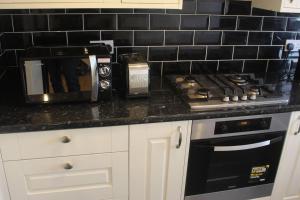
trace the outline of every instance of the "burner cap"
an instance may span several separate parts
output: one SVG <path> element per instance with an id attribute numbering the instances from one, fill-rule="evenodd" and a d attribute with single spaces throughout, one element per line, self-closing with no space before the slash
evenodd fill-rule
<path id="1" fill-rule="evenodd" d="M 198 88 L 197 94 L 202 95 L 207 95 L 208 97 L 209 90 L 204 88 L 200 88 L 199 90 Z"/>
<path id="2" fill-rule="evenodd" d="M 247 80 L 242 77 L 243 76 L 237 75 L 233 75 L 228 77 L 230 81 L 234 82 L 235 83 L 240 84 L 247 83 Z"/>
<path id="3" fill-rule="evenodd" d="M 260 87 L 258 86 L 252 86 L 250 89 L 251 92 L 257 95 L 261 94 L 260 93 Z"/>

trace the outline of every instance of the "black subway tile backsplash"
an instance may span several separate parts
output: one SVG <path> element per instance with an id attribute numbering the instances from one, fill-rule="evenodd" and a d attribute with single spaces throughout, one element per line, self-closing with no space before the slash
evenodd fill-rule
<path id="1" fill-rule="evenodd" d="M 229 31 L 228 31 L 225 31 L 223 34 L 223 39 L 222 44 L 225 45 L 246 45 L 247 41 L 247 39 L 248 33 L 246 32 Z"/>
<path id="2" fill-rule="evenodd" d="M 158 14 L 154 14 L 150 16 L 150 29 L 155 30 L 174 30 L 179 29 L 180 23 L 180 15 L 168 15 Z"/>
<path id="3" fill-rule="evenodd" d="M 13 17 L 14 27 L 14 31 L 18 32 L 27 31 L 48 31 L 48 20 L 47 15 L 16 15 L 14 16 Z"/>
<path id="4" fill-rule="evenodd" d="M 123 30 L 145 30 L 149 29 L 149 15 L 143 14 L 119 14 L 118 17 L 118 29 Z"/>
<path id="5" fill-rule="evenodd" d="M 182 15 L 181 18 L 181 29 L 184 30 L 206 30 L 208 29 L 209 17 L 205 15 Z"/>
<path id="6" fill-rule="evenodd" d="M 225 60 L 232 59 L 233 49 L 233 47 L 231 46 L 208 46 L 207 53 L 207 60 Z"/>
<path id="7" fill-rule="evenodd" d="M 134 45 L 137 46 L 160 46 L 164 44 L 164 31 L 135 31 L 134 34 Z"/>
<path id="8" fill-rule="evenodd" d="M 197 13 L 202 14 L 224 14 L 225 2 L 225 0 L 198 0 L 197 5 Z"/>
<path id="9" fill-rule="evenodd" d="M 211 16 L 210 19 L 210 29 L 213 30 L 235 30 L 236 26 L 236 23 L 237 17 L 233 16 Z"/>
<path id="10" fill-rule="evenodd" d="M 91 40 L 115 40 L 115 53 L 113 57 L 113 62 L 118 62 L 118 56 L 125 53 L 141 53 L 149 61 L 151 68 L 151 75 L 157 75 L 175 73 L 187 74 L 192 73 L 232 73 L 236 72 L 257 73 L 263 76 L 271 65 L 278 66 L 282 60 L 280 52 L 287 39 L 300 39 L 300 14 L 279 13 L 262 9 L 252 8 L 250 0 L 183 0 L 183 10 L 173 9 L 67 9 L 36 9 L 0 10 L 0 51 L 2 65 L 15 65 L 15 53 L 31 46 L 45 46 L 88 45 Z"/>
<path id="11" fill-rule="evenodd" d="M 183 47 L 179 47 L 179 52 L 178 59 L 181 60 L 204 60 L 206 56 L 206 48 L 202 46 L 181 46 Z"/>
<path id="12" fill-rule="evenodd" d="M 117 26 L 116 23 L 116 15 L 114 14 L 86 14 L 88 15 L 84 15 L 84 26 L 85 30 L 115 30 Z"/>
<path id="13" fill-rule="evenodd" d="M 57 31 L 74 30 L 82 30 L 83 28 L 83 16 L 78 14 L 68 14 L 70 15 L 64 14 L 57 14 L 55 15 L 51 15 L 49 16 L 49 20 L 50 30 L 53 31 Z"/>
<path id="14" fill-rule="evenodd" d="M 166 31 L 165 34 L 165 44 L 168 45 L 192 45 L 193 43 L 194 32 L 192 31 Z"/>

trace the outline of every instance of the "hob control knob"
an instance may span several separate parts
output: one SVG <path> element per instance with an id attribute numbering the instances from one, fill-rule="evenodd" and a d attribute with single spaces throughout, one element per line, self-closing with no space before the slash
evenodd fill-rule
<path id="1" fill-rule="evenodd" d="M 102 66 L 104 67 L 100 67 L 99 70 L 99 75 L 102 77 L 106 77 L 110 75 L 111 74 L 111 70 L 110 67 L 106 66 Z"/>
<path id="2" fill-rule="evenodd" d="M 241 98 L 242 101 L 247 101 L 248 100 L 248 96 L 247 95 L 243 95 Z"/>
<path id="3" fill-rule="evenodd" d="M 251 94 L 250 96 L 250 100 L 256 100 L 256 95 L 255 94 Z"/>
<path id="4" fill-rule="evenodd" d="M 239 97 L 237 96 L 233 96 L 232 99 L 232 101 L 236 102 L 239 101 Z"/>
<path id="5" fill-rule="evenodd" d="M 229 102 L 230 100 L 231 99 L 227 96 L 226 96 L 222 99 L 224 103 L 225 102 Z"/>
<path id="6" fill-rule="evenodd" d="M 101 80 L 100 83 L 100 87 L 105 90 L 109 88 L 110 88 L 111 85 L 109 81 L 105 80 Z"/>

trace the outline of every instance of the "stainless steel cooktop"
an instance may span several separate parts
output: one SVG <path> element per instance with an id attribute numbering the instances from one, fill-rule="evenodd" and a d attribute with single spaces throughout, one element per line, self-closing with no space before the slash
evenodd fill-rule
<path id="1" fill-rule="evenodd" d="M 289 97 L 284 94 L 283 85 L 279 84 L 268 84 L 264 83 L 263 79 L 256 78 L 254 74 L 213 74 L 209 75 L 191 75 L 187 76 L 179 75 L 173 75 L 167 76 L 167 79 L 171 81 L 171 84 L 190 107 L 193 110 L 202 110 L 222 108 L 230 108 L 244 106 L 275 105 L 273 104 L 287 104 L 289 101 Z"/>

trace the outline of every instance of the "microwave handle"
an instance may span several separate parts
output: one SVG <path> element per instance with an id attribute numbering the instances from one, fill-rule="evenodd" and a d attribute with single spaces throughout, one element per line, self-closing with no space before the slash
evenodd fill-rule
<path id="1" fill-rule="evenodd" d="M 273 143 L 276 142 L 281 141 L 282 139 L 282 137 L 278 137 L 271 140 L 268 140 L 261 142 L 251 144 L 236 146 L 214 146 L 214 151 L 217 152 L 221 152 L 238 151 L 254 149 L 262 147 L 268 146 Z"/>
<path id="2" fill-rule="evenodd" d="M 89 56 L 91 72 L 91 79 L 92 83 L 91 94 L 91 101 L 94 102 L 98 101 L 99 85 L 98 69 L 97 64 L 97 59 L 95 55 L 91 56 Z"/>

